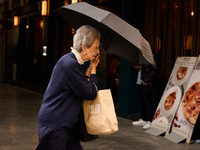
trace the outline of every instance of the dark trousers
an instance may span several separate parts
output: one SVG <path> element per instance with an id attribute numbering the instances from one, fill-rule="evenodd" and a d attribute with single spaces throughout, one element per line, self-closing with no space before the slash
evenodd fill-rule
<path id="1" fill-rule="evenodd" d="M 50 127 L 43 126 L 39 124 L 38 125 L 38 129 L 39 143 L 36 149 L 37 150 L 83 150 L 78 139 L 77 139 L 72 130 L 64 131 L 57 130 L 49 128 Z"/>
<path id="2" fill-rule="evenodd" d="M 152 98 L 153 90 L 154 86 L 152 85 L 146 85 L 140 84 L 142 85 L 138 85 L 139 101 L 141 108 L 141 118 L 145 121 L 149 121 L 151 122 L 153 118 L 153 103 Z"/>

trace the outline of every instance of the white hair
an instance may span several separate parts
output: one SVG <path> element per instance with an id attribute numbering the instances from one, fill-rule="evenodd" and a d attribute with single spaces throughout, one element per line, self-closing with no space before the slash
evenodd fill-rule
<path id="1" fill-rule="evenodd" d="M 73 42 L 73 48 L 78 51 L 81 52 L 82 50 L 82 43 L 84 43 L 88 49 L 89 48 L 90 48 L 93 43 L 96 39 L 99 39 L 100 41 L 100 32 L 96 29 L 88 25 L 84 25 L 82 26 L 78 29 L 77 30 L 75 34 L 74 33 Z"/>

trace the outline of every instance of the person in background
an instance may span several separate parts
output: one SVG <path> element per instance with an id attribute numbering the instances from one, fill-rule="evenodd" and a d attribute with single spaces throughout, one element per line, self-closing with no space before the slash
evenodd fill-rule
<path id="1" fill-rule="evenodd" d="M 99 56 L 96 55 L 100 53 L 99 49 L 100 41 L 100 33 L 94 28 L 88 25 L 84 25 L 77 30 L 73 38 L 73 47 L 71 52 L 63 56 L 56 64 L 54 68 L 47 88 L 43 96 L 43 100 L 39 111 L 38 118 L 38 129 L 39 143 L 36 150 L 83 150 L 78 139 L 73 131 L 73 128 L 78 119 L 83 99 L 92 100 L 96 97 L 97 91 L 95 85 L 97 85 L 96 67 L 98 66 L 99 62 Z M 85 74 L 81 65 L 87 61 L 91 61 L 91 64 L 86 73 Z M 87 79 L 86 75 L 91 79 Z"/>
<path id="2" fill-rule="evenodd" d="M 155 64 L 156 65 L 150 65 L 142 64 L 141 66 L 135 65 L 134 66 L 135 69 L 139 70 L 136 84 L 138 84 L 138 95 L 141 111 L 141 118 L 137 121 L 133 121 L 132 124 L 134 125 L 138 125 L 143 126 L 143 129 L 149 129 L 151 126 L 151 122 L 153 118 L 154 113 L 152 97 L 154 86 L 155 84 L 158 71 L 158 68 L 156 63 L 157 61 L 157 57 L 155 53 L 153 53 Z"/>

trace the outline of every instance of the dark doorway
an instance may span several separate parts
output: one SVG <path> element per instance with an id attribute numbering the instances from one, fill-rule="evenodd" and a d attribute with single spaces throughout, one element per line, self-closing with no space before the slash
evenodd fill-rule
<path id="1" fill-rule="evenodd" d="M 113 54 L 109 53 L 108 56 L 108 69 L 107 84 L 108 88 L 111 89 L 112 94 L 115 107 L 115 108 L 117 112 L 118 104 L 118 98 L 119 82 L 119 57 Z"/>
<path id="2" fill-rule="evenodd" d="M 43 19 L 40 15 L 39 17 L 32 16 L 30 17 L 25 17 L 20 19 L 19 36 L 19 47 L 17 55 L 18 55 L 17 68 L 17 85 L 20 87 L 35 91 L 40 92 L 41 67 L 42 51 L 42 37 L 43 23 Z"/>

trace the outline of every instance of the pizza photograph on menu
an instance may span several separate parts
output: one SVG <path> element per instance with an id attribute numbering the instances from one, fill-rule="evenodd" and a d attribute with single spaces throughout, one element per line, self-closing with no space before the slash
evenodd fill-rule
<path id="1" fill-rule="evenodd" d="M 166 99 L 164 104 L 165 110 L 169 110 L 173 105 L 175 100 L 176 100 L 176 93 L 174 92 L 172 92 Z"/>
<path id="2" fill-rule="evenodd" d="M 190 124 L 195 125 L 197 119 L 200 111 L 200 82 L 195 82 L 186 92 L 184 96 L 181 104 L 182 106 L 182 110 L 183 114 L 186 119 Z"/>
<path id="3" fill-rule="evenodd" d="M 183 91 L 186 87 L 187 82 L 189 79 L 193 70 L 195 64 L 197 59 L 196 57 L 178 57 L 175 63 L 175 65 L 172 72 L 171 77 L 172 77 L 171 81 L 173 85 L 178 86 L 182 86 L 183 84 L 184 88 L 183 87 L 182 92 L 186 92 L 184 91 Z"/>
<path id="4" fill-rule="evenodd" d="M 153 121 L 157 119 L 159 117 L 160 113 L 160 109 L 158 109 L 155 113 L 153 117 Z"/>
<path id="5" fill-rule="evenodd" d="M 176 112 L 177 109 L 180 103 L 182 93 L 180 88 L 178 86 L 174 86 L 172 87 L 164 93 L 161 99 L 160 111 L 161 111 L 162 116 L 168 117 Z"/>
<path id="6" fill-rule="evenodd" d="M 185 67 L 181 66 L 181 68 L 180 66 L 177 72 L 177 79 L 179 80 L 183 79 L 186 75 L 188 68 L 189 67 Z"/>
<path id="7" fill-rule="evenodd" d="M 184 93 L 179 107 L 175 115 L 173 122 L 172 130 L 170 131 L 174 134 L 177 134 L 181 136 L 186 139 L 186 143 L 190 143 L 190 139 L 191 139 L 194 128 L 198 119 L 198 118 L 200 111 L 200 70 L 193 70 L 193 71 L 188 82 L 186 89 Z M 172 137 L 167 137 L 170 138 Z"/>

